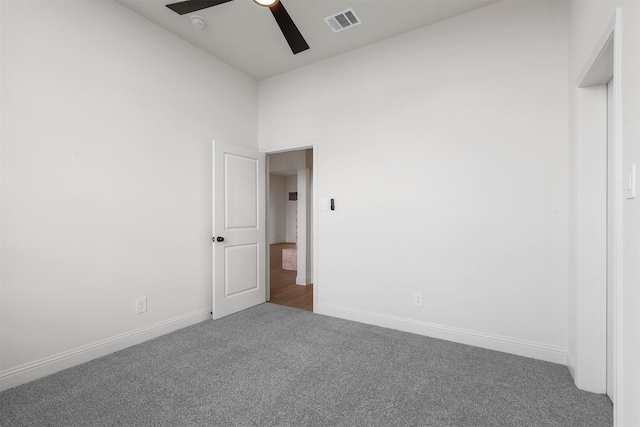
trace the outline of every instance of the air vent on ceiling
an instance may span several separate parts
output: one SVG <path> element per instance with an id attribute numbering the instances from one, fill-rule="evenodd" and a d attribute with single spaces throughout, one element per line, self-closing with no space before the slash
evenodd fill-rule
<path id="1" fill-rule="evenodd" d="M 351 28 L 360 24 L 361 22 L 359 18 L 356 14 L 352 7 L 343 11 L 333 15 L 323 18 L 335 33 Z"/>

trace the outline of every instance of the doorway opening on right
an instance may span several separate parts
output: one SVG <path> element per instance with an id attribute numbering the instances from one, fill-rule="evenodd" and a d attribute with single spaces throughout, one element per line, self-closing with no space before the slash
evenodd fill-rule
<path id="1" fill-rule="evenodd" d="M 305 149 L 268 155 L 268 209 L 269 277 L 269 302 L 277 304 L 313 311 L 313 259 L 312 255 L 313 241 L 313 149 Z"/>

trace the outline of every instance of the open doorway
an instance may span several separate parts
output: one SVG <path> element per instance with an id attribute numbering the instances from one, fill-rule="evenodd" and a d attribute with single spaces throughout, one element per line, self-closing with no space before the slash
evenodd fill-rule
<path id="1" fill-rule="evenodd" d="M 608 395 L 614 404 L 614 420 L 623 412 L 619 404 L 622 373 L 621 355 L 622 341 L 619 333 L 622 317 L 619 309 L 621 300 L 620 286 L 622 251 L 621 218 L 623 198 L 623 180 L 621 140 L 619 129 L 621 89 L 619 46 L 620 18 L 618 9 L 596 45 L 591 56 L 577 80 L 578 96 L 574 99 L 577 104 L 576 197 L 577 226 L 576 263 L 576 299 L 575 348 L 572 359 L 574 379 L 579 388 Z"/>
<path id="2" fill-rule="evenodd" d="M 313 213 L 313 148 L 267 155 L 268 193 L 267 232 L 269 259 L 269 292 L 266 298 L 273 303 L 313 311 Z"/>

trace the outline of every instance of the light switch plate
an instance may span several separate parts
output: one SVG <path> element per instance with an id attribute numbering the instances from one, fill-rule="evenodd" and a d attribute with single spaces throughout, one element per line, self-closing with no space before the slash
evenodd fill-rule
<path id="1" fill-rule="evenodd" d="M 630 166 L 630 169 L 628 173 L 627 183 L 626 196 L 627 199 L 634 199 L 636 196 L 636 165 L 634 164 Z"/>
<path id="2" fill-rule="evenodd" d="M 322 199 L 321 204 L 321 209 L 324 211 L 328 211 L 330 207 L 330 203 L 329 199 Z"/>

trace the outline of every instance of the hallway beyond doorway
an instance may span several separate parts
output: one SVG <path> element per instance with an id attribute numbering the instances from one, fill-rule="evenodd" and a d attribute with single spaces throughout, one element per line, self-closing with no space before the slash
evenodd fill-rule
<path id="1" fill-rule="evenodd" d="M 297 271 L 284 270 L 282 267 L 282 249 L 297 248 L 295 243 L 270 244 L 270 275 L 271 279 L 270 284 L 270 302 L 276 304 L 313 311 L 313 284 L 303 286 L 295 284 Z"/>

